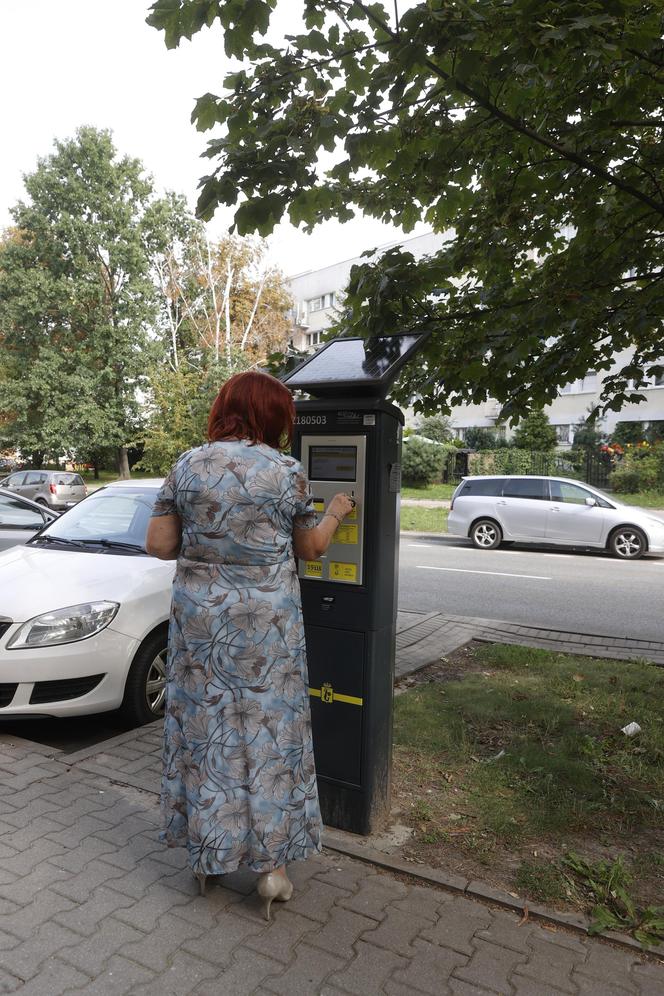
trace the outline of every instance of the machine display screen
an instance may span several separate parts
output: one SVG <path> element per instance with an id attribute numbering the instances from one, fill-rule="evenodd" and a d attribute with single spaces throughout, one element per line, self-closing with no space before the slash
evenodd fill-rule
<path id="1" fill-rule="evenodd" d="M 357 481 L 357 446 L 338 446 L 314 445 L 309 448 L 309 480 L 324 481 Z"/>

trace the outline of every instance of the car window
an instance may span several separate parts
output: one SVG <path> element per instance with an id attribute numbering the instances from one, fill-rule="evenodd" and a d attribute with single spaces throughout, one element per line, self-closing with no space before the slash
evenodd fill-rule
<path id="1" fill-rule="evenodd" d="M 33 527 L 38 530 L 44 524 L 44 520 L 40 512 L 17 499 L 6 496 L 0 496 L 0 529 L 11 528 L 22 528 Z"/>
<path id="2" fill-rule="evenodd" d="M 27 485 L 33 485 L 41 482 L 46 480 L 46 474 L 42 474 L 34 471 L 26 473 L 23 483 Z"/>
<path id="3" fill-rule="evenodd" d="M 502 492 L 502 479 L 498 478 L 488 479 L 479 478 L 481 479 L 472 479 L 466 480 L 461 489 L 459 494 L 464 496 L 468 495 L 473 496 L 499 496 Z"/>
<path id="4" fill-rule="evenodd" d="M 56 475 L 55 483 L 58 485 L 71 486 L 82 486 L 84 482 L 78 474 L 68 473 L 63 473 Z"/>
<path id="5" fill-rule="evenodd" d="M 509 478 L 505 483 L 503 490 L 503 496 L 515 498 L 528 499 L 548 500 L 548 491 L 546 479 L 525 477 L 523 478 Z"/>
<path id="6" fill-rule="evenodd" d="M 19 486 L 23 481 L 25 475 L 22 471 L 21 473 L 12 474 L 6 481 L 7 486 Z"/>
<path id="7" fill-rule="evenodd" d="M 585 489 L 577 485 L 561 481 L 550 481 L 552 500 L 573 504 L 585 504 L 586 498 L 595 496 Z"/>
<path id="8" fill-rule="evenodd" d="M 136 491 L 105 489 L 94 493 L 84 501 L 78 504 L 50 526 L 46 532 L 50 536 L 76 540 L 108 539 L 144 545 L 148 522 L 157 493 L 156 489 Z"/>

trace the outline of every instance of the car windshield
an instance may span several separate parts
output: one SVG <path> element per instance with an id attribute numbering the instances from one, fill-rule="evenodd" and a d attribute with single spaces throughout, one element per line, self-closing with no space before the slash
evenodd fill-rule
<path id="1" fill-rule="evenodd" d="M 36 542 L 44 541 L 51 543 L 56 540 L 94 545 L 95 541 L 108 547 L 112 544 L 124 544 L 130 547 L 143 549 L 149 520 L 157 493 L 157 489 L 104 488 L 85 499 L 43 530 Z"/>

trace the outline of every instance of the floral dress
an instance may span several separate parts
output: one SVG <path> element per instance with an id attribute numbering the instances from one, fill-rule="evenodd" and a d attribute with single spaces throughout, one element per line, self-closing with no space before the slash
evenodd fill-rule
<path id="1" fill-rule="evenodd" d="M 186 845 L 193 870 L 206 874 L 227 874 L 242 865 L 262 873 L 320 850 L 321 824 L 313 755 L 304 634 L 299 585 L 292 547 L 292 527 L 312 528 L 317 523 L 311 493 L 301 464 L 268 446 L 240 440 L 210 443 L 183 454 L 169 474 L 155 502 L 153 516 L 177 513 L 182 521 L 182 541 L 174 582 L 169 638 L 161 809 L 163 839 L 169 846 Z"/>

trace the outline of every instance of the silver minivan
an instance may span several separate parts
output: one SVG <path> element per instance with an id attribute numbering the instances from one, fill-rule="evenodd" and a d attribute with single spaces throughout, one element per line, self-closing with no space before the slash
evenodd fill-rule
<path id="1" fill-rule="evenodd" d="M 24 470 L 11 474 L 0 483 L 6 489 L 54 510 L 64 510 L 75 505 L 87 495 L 87 488 L 80 475 L 72 472 L 47 470 Z"/>
<path id="2" fill-rule="evenodd" d="M 488 550 L 495 549 L 503 543 L 518 541 L 606 549 L 622 560 L 635 560 L 647 553 L 664 553 L 664 520 L 648 510 L 624 504 L 596 489 L 574 480 L 550 477 L 492 475 L 467 477 L 458 485 L 451 500 L 448 529 L 451 534 L 469 537 L 477 548 Z"/>

